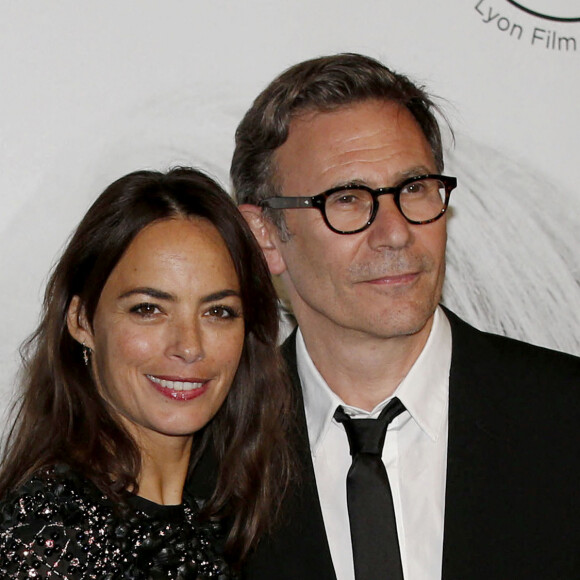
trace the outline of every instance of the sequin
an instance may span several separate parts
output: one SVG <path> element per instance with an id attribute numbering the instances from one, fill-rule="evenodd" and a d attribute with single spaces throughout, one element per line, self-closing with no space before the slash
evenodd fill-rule
<path id="1" fill-rule="evenodd" d="M 24 579 L 28 578 L 83 579 L 123 578 L 129 580 L 195 580 L 208 579 L 229 580 L 234 578 L 221 555 L 223 540 L 219 524 L 200 522 L 197 517 L 198 509 L 195 501 L 185 498 L 182 506 L 160 506 L 135 497 L 129 502 L 130 508 L 122 517 L 115 511 L 111 503 L 94 485 L 61 465 L 33 477 L 19 489 L 0 502 L 0 578 Z"/>

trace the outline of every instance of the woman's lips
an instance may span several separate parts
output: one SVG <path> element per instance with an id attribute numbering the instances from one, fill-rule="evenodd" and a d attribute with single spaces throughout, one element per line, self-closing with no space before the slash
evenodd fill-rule
<path id="1" fill-rule="evenodd" d="M 198 397 L 206 391 L 209 381 L 206 379 L 193 378 L 181 379 L 183 378 L 164 377 L 164 378 L 152 375 L 145 375 L 149 380 L 157 391 L 163 395 L 175 400 L 189 400 Z"/>

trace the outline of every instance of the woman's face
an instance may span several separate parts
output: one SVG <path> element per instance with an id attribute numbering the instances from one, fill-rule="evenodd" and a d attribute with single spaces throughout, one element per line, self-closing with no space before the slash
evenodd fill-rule
<path id="1" fill-rule="evenodd" d="M 84 316 L 76 317 L 78 299 L 72 302 L 69 314 L 69 328 L 79 317 L 82 326 L 74 337 L 92 349 L 91 361 L 93 373 L 101 393 L 136 438 L 142 440 L 138 435 L 189 436 L 202 427 L 214 416 L 226 397 L 237 369 L 244 342 L 244 323 L 238 278 L 225 243 L 214 226 L 205 219 L 172 219 L 152 223 L 138 234 L 112 272 L 104 287 L 95 312 L 92 331 L 82 321 Z"/>

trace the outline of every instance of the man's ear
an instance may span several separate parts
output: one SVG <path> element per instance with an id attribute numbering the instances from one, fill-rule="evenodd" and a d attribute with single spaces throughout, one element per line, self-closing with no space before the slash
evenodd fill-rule
<path id="1" fill-rule="evenodd" d="M 94 343 L 93 334 L 87 319 L 86 316 L 84 306 L 82 305 L 79 297 L 75 295 L 71 301 L 67 313 L 67 327 L 70 334 L 76 341 L 94 351 Z"/>
<path id="2" fill-rule="evenodd" d="M 276 226 L 264 216 L 262 208 L 251 204 L 244 204 L 239 206 L 240 211 L 250 227 L 260 246 L 263 252 L 270 270 L 273 275 L 277 275 L 281 274 L 287 269 L 283 258 L 279 250 L 281 242 L 279 238 Z"/>

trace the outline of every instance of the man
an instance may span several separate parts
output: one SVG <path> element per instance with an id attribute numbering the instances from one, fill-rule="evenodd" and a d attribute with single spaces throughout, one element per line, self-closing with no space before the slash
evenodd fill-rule
<path id="1" fill-rule="evenodd" d="M 294 66 L 271 83 L 256 100 L 238 127 L 231 173 L 237 201 L 264 252 L 272 274 L 279 275 L 298 323 L 298 330 L 282 346 L 298 396 L 298 433 L 301 467 L 298 482 L 281 507 L 281 522 L 275 533 L 262 541 L 246 569 L 247 578 L 302 579 L 404 578 L 408 580 L 453 579 L 580 578 L 578 476 L 580 359 L 477 331 L 439 305 L 445 269 L 446 209 L 455 180 L 444 175 L 440 132 L 430 97 L 405 77 L 362 55 L 346 54 L 317 59 Z M 381 514 L 361 542 L 360 517 L 354 473 L 358 450 L 349 448 L 352 435 L 348 424 L 373 421 L 396 399 L 403 404 L 388 426 L 381 458 L 386 470 L 389 509 L 368 507 L 361 520 Z M 393 519 L 386 564 L 373 562 L 383 549 L 382 539 L 365 554 L 364 544 L 372 544 L 383 521 Z"/>

